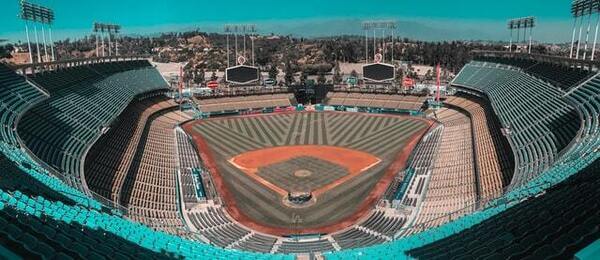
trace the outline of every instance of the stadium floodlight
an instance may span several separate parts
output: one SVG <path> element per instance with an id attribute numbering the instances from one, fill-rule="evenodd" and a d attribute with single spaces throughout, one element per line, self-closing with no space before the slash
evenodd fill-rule
<path id="1" fill-rule="evenodd" d="M 121 26 L 116 24 L 101 23 L 95 22 L 93 24 L 93 31 L 96 37 L 96 56 L 100 58 L 99 49 L 99 36 L 102 49 L 102 54 L 103 58 L 106 54 L 105 52 L 104 39 L 107 35 L 108 45 L 108 50 L 109 56 L 112 56 L 112 50 L 111 35 L 115 36 L 114 37 L 115 43 L 115 56 L 118 56 L 118 36 L 121 31 Z"/>
<path id="2" fill-rule="evenodd" d="M 240 56 L 244 56 L 246 59 L 246 37 L 250 33 L 251 47 L 251 58 L 252 66 L 255 66 L 254 40 L 254 34 L 257 32 L 257 28 L 255 24 L 226 24 L 224 27 L 224 32 L 226 35 L 227 64 L 227 68 L 231 67 L 230 58 L 230 52 L 229 39 L 230 35 L 234 35 L 234 41 L 235 59 L 240 61 Z M 241 55 L 239 54 L 238 49 L 238 43 L 237 39 L 239 34 L 241 34 L 243 38 L 243 51 Z M 241 65 L 238 61 L 237 65 Z"/>
<path id="3" fill-rule="evenodd" d="M 600 26 L 600 0 L 573 0 L 571 7 L 571 13 L 574 19 L 571 45 L 569 58 L 579 59 L 579 55 L 581 47 L 581 40 L 583 32 L 584 20 L 587 16 L 587 26 L 586 35 L 582 58 L 585 60 L 587 58 L 588 46 L 592 20 L 592 16 L 596 15 L 597 17 L 594 40 L 592 47 L 591 60 L 594 60 L 596 46 L 599 26 Z M 577 47 L 575 45 L 577 28 L 579 28 L 579 32 L 577 38 Z"/>
<path id="4" fill-rule="evenodd" d="M 373 34 L 373 43 L 374 47 L 373 54 L 375 57 L 377 54 L 377 45 L 376 38 L 377 40 L 376 31 L 381 29 L 382 35 L 382 48 L 383 52 L 382 57 L 384 58 L 380 61 L 385 62 L 385 45 L 386 31 L 390 30 L 391 34 L 392 47 L 391 52 L 391 58 L 392 64 L 394 61 L 394 33 L 397 27 L 397 22 L 394 20 L 374 20 L 370 21 L 363 21 L 361 25 L 363 30 L 365 31 L 365 64 L 369 63 L 369 42 L 368 38 L 371 30 Z"/>
<path id="5" fill-rule="evenodd" d="M 33 63 L 33 56 L 31 47 L 31 43 L 29 35 L 29 23 L 33 23 L 36 42 L 37 59 L 38 63 L 42 61 L 37 30 L 37 25 L 41 25 L 42 33 L 45 61 L 50 60 L 48 55 L 46 38 L 45 33 L 45 27 L 48 27 L 50 45 L 52 61 L 56 60 L 54 49 L 54 44 L 52 40 L 52 32 L 51 27 L 55 19 L 54 12 L 52 9 L 23 0 L 20 0 L 20 11 L 19 16 L 25 23 L 25 31 L 28 44 L 30 63 Z"/>
<path id="6" fill-rule="evenodd" d="M 532 16 L 527 17 L 512 19 L 508 21 L 508 28 L 510 31 L 510 35 L 509 52 L 512 52 L 513 38 L 513 31 L 517 28 L 517 44 L 521 42 L 520 39 L 520 30 L 524 28 L 523 42 L 527 42 L 527 29 L 529 29 L 529 34 L 528 53 L 531 53 L 532 39 L 533 28 L 536 26 L 536 18 Z"/>

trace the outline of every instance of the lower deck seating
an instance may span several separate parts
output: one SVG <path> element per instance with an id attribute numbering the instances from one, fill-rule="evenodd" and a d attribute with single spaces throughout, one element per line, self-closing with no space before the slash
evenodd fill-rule
<path id="1" fill-rule="evenodd" d="M 327 99 L 326 104 L 331 105 L 338 106 L 361 107 L 368 107 L 392 109 L 407 110 L 420 110 L 426 99 L 426 97 L 400 95 L 380 94 L 359 93 L 335 92 L 329 92 L 327 95 Z"/>
<path id="2" fill-rule="evenodd" d="M 324 240 L 306 241 L 283 241 L 279 247 L 277 252 L 282 253 L 297 253 L 320 252 L 327 252 L 335 250 L 332 243 L 328 240 Z"/>
<path id="3" fill-rule="evenodd" d="M 150 117 L 139 142 L 135 153 L 132 158 L 131 164 L 121 188 L 120 204 L 128 208 L 130 217 L 152 227 L 156 227 L 174 233 L 183 232 L 184 224 L 178 212 L 177 185 L 177 164 L 175 136 L 175 128 L 178 123 L 191 119 L 188 114 L 175 110 L 165 109 L 154 114 Z"/>
<path id="4" fill-rule="evenodd" d="M 120 192 L 126 175 L 130 167 L 132 159 L 135 153 L 149 117 L 160 110 L 174 106 L 177 104 L 165 96 L 160 95 L 148 98 L 143 98 L 132 103 L 126 109 L 113 123 L 111 129 L 96 142 L 87 154 L 84 166 L 84 171 L 87 184 L 90 189 L 101 196 L 113 201 L 119 201 Z"/>
<path id="5" fill-rule="evenodd" d="M 443 108 L 436 113 L 438 119 L 444 126 L 444 128 L 438 150 L 438 156 L 432 170 L 424 200 L 414 225 L 422 225 L 425 227 L 433 227 L 446 223 L 449 219 L 443 217 L 448 214 L 459 210 L 474 203 L 477 197 L 476 190 L 475 170 L 472 138 L 471 131 L 471 120 L 464 112 L 452 109 Z"/>
<path id="6" fill-rule="evenodd" d="M 448 98 L 445 103 L 465 110 L 470 115 L 472 122 L 476 155 L 476 159 L 478 170 L 478 197 L 481 199 L 493 199 L 502 194 L 503 190 L 510 182 L 514 168 L 514 163 L 508 142 L 501 134 L 500 127 L 495 116 L 483 100 L 474 97 L 460 96 Z"/>
<path id="7" fill-rule="evenodd" d="M 292 105 L 291 100 L 294 96 L 291 94 L 268 94 L 266 95 L 245 96 L 239 97 L 230 97 L 206 99 L 200 99 L 196 101 L 198 104 L 202 112 L 218 112 L 242 110 L 268 108 L 287 107 Z"/>

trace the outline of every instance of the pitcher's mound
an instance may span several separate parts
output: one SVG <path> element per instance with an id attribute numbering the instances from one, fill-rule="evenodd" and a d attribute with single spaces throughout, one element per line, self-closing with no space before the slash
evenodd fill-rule
<path id="1" fill-rule="evenodd" d="M 312 175 L 312 172 L 308 170 L 297 170 L 299 171 L 295 171 L 294 174 L 295 177 L 304 178 L 308 177 Z"/>

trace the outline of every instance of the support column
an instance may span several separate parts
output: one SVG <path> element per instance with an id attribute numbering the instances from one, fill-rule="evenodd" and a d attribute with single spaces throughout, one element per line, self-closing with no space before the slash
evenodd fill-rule
<path id="1" fill-rule="evenodd" d="M 49 60 L 47 49 L 47 44 L 46 40 L 45 33 L 44 25 L 41 26 L 42 32 L 43 43 L 44 51 L 44 61 L 46 62 L 50 61 Z"/>
<path id="2" fill-rule="evenodd" d="M 115 34 L 115 39 L 114 37 L 115 45 L 115 56 L 119 56 L 118 41 L 118 34 Z"/>
<path id="3" fill-rule="evenodd" d="M 530 27 L 529 42 L 528 53 L 531 54 L 532 42 L 532 37 L 533 27 Z"/>
<path id="4" fill-rule="evenodd" d="M 234 35 L 235 52 L 235 63 L 237 66 L 238 50 L 237 34 L 237 30 Z"/>
<path id="5" fill-rule="evenodd" d="M 570 52 L 569 58 L 573 58 L 575 38 L 576 32 L 576 27 L 578 18 L 576 16 L 574 19 L 573 27 L 572 38 Z"/>
<path id="6" fill-rule="evenodd" d="M 225 32 L 227 33 L 226 36 L 226 48 L 227 62 L 227 66 L 229 69 L 230 65 L 230 56 L 229 39 L 229 32 Z"/>
<path id="7" fill-rule="evenodd" d="M 510 31 L 510 35 L 509 48 L 509 52 L 512 52 L 513 36 L 513 29 L 511 25 Z"/>
<path id="8" fill-rule="evenodd" d="M 111 51 L 112 47 L 111 40 L 111 34 L 109 30 L 108 35 L 108 47 L 109 57 L 113 56 L 112 55 L 112 49 Z"/>
<path id="9" fill-rule="evenodd" d="M 598 33 L 599 28 L 600 24 L 600 14 L 597 14 L 597 21 L 596 25 L 595 32 L 594 40 L 592 48 L 591 60 L 593 61 L 595 57 L 596 46 Z"/>
<path id="10" fill-rule="evenodd" d="M 41 63 L 41 59 L 40 52 L 38 36 L 37 31 L 37 27 L 34 23 L 34 30 L 36 43 L 36 47 L 37 57 L 38 63 Z"/>
<path id="11" fill-rule="evenodd" d="M 96 40 L 96 57 L 99 57 L 99 36 L 97 32 L 96 32 L 95 36 Z"/>
<path id="12" fill-rule="evenodd" d="M 520 27 L 517 27 L 517 39 L 516 41 L 517 45 L 515 51 L 518 52 L 518 50 L 520 42 Z"/>
<path id="13" fill-rule="evenodd" d="M 580 22 L 579 31 L 578 40 L 577 44 L 576 51 L 575 59 L 579 59 L 579 55 L 581 39 L 583 27 L 583 17 L 579 19 L 582 21 Z"/>
<path id="14" fill-rule="evenodd" d="M 368 47 L 368 30 L 365 29 L 365 55 L 366 61 L 365 59 L 365 64 L 368 64 L 368 52 L 369 54 Z"/>
<path id="15" fill-rule="evenodd" d="M 102 57 L 105 57 L 106 53 L 105 52 L 104 35 L 103 31 L 101 34 L 101 41 L 102 53 Z"/>
<path id="16" fill-rule="evenodd" d="M 52 61 L 56 61 L 55 51 L 54 50 L 54 43 L 52 37 L 52 27 L 50 27 L 48 28 L 49 32 L 49 36 L 50 44 L 51 51 Z"/>
<path id="17" fill-rule="evenodd" d="M 588 16 L 588 25 L 586 33 L 585 43 L 584 46 L 583 58 L 585 61 L 587 54 L 587 50 L 589 38 L 589 35 L 591 28 L 592 13 L 590 9 L 590 14 Z"/>
<path id="18" fill-rule="evenodd" d="M 33 56 L 31 46 L 29 33 L 28 28 L 28 23 L 26 20 L 25 25 L 26 34 L 28 49 L 29 53 L 29 57 L 30 63 L 33 63 Z"/>
<path id="19" fill-rule="evenodd" d="M 394 53 L 395 45 L 394 32 L 394 28 L 393 28 L 391 33 L 392 41 L 391 57 L 391 61 L 393 65 L 394 63 Z"/>
<path id="20" fill-rule="evenodd" d="M 374 28 L 373 33 L 373 38 L 374 48 L 373 56 L 374 58 L 377 52 L 376 36 L 376 31 Z"/>
<path id="21" fill-rule="evenodd" d="M 255 60 L 254 45 L 254 39 L 251 35 L 251 45 L 252 51 L 251 49 L 252 53 L 251 51 L 252 59 L 252 66 L 255 66 Z"/>

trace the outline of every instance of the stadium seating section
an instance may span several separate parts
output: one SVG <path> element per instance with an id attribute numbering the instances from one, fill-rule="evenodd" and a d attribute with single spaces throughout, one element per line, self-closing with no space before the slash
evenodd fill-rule
<path id="1" fill-rule="evenodd" d="M 382 108 L 394 110 L 420 110 L 424 103 L 426 98 L 425 97 L 381 94 L 373 94 L 346 92 L 331 92 L 327 94 L 327 99 L 326 104 L 334 106 L 357 107 L 367 107 Z"/>
<path id="2" fill-rule="evenodd" d="M 160 74 L 146 61 L 128 61 L 115 63 L 105 63 L 74 67 L 45 73 L 31 78 L 50 93 L 50 97 L 36 104 L 23 115 L 17 127 L 18 133 L 28 148 L 41 160 L 60 173 L 64 175 L 64 179 L 70 184 L 83 190 L 81 179 L 83 165 L 82 160 L 90 145 L 101 133 L 102 129 L 123 111 L 135 95 L 157 89 L 164 89 L 168 87 Z"/>
<path id="3" fill-rule="evenodd" d="M 0 258 L 96 259 L 111 258 L 211 258 L 293 259 L 296 253 L 317 252 L 330 259 L 415 257 L 421 259 L 481 258 L 498 259 L 569 258 L 600 237 L 599 180 L 596 175 L 600 169 L 600 77 L 585 70 L 562 67 L 532 60 L 487 58 L 473 61 L 465 66 L 452 83 L 459 91 L 458 95 L 444 100 L 444 107 L 431 114 L 437 124 L 423 137 L 407 164 L 386 195 L 393 203 L 393 207 L 376 207 L 364 220 L 338 232 L 305 239 L 269 236 L 249 229 L 232 220 L 221 206 L 211 201 L 218 198 L 189 138 L 177 125 L 193 118 L 163 94 L 167 86 L 161 75 L 145 60 L 96 63 L 30 75 L 27 79 L 0 63 L 0 123 Z M 391 110 L 420 110 L 425 100 L 421 97 L 364 93 L 333 92 L 328 94 L 326 104 L 335 106 L 384 108 Z M 291 106 L 293 98 L 288 94 L 265 95 L 196 100 L 202 112 L 221 112 Z"/>
<path id="4" fill-rule="evenodd" d="M 201 111 L 206 113 L 217 112 L 222 112 L 243 110 L 268 108 L 285 107 L 291 106 L 291 99 L 294 96 L 290 94 L 266 94 L 262 95 L 233 97 L 228 97 L 204 99 L 197 100 L 197 104 L 199 105 Z"/>
<path id="5" fill-rule="evenodd" d="M 585 69 L 574 68 L 564 65 L 560 65 L 529 59 L 510 58 L 492 57 L 477 57 L 475 60 L 500 63 L 516 67 L 533 76 L 548 82 L 565 90 L 567 90 L 581 82 L 591 77 L 594 73 Z"/>

